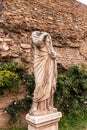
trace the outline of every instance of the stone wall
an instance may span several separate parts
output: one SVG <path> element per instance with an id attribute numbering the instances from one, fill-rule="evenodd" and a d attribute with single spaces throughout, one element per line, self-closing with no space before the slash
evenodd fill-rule
<path id="1" fill-rule="evenodd" d="M 71 64 L 82 63 L 87 63 L 87 16 L 86 11 L 87 13 L 87 8 L 86 6 L 79 3 L 74 0 L 58 0 L 60 1 L 52 0 L 32 0 L 34 1 L 28 0 L 21 0 L 23 1 L 17 0 L 12 0 L 14 1 L 8 0 L 3 0 L 0 5 L 1 10 L 2 9 L 0 17 L 1 17 L 0 22 L 0 56 L 1 62 L 5 60 L 11 60 L 20 62 L 24 62 L 27 68 L 29 73 L 33 72 L 33 50 L 32 46 L 31 35 L 32 31 L 36 30 L 40 30 L 47 31 L 52 37 L 55 48 L 62 56 L 62 57 L 58 59 L 58 63 L 60 63 L 65 67 Z"/>
<path id="2" fill-rule="evenodd" d="M 32 31 L 37 30 L 47 31 L 52 36 L 53 44 L 55 48 L 55 50 L 61 54 L 61 57 L 57 58 L 57 62 L 59 66 L 60 65 L 65 68 L 73 64 L 83 64 L 81 63 L 87 64 L 87 6 L 83 5 L 79 3 L 74 0 L 23 0 L 1 0 L 0 3 L 0 55 L 0 62 L 15 61 L 19 62 L 23 62 L 26 66 L 28 73 L 32 73 L 33 71 L 33 49 L 32 45 L 31 36 Z M 1 125 L 0 126 L 5 126 L 3 125 L 2 125 L 1 121 L 4 122 L 8 119 L 8 115 L 5 119 L 5 114 L 4 116 L 0 116 L 0 121 Z M 0 100 L 0 114 L 3 115 L 2 109 L 3 111 L 4 106 L 1 106 L 3 100 Z M 8 105 L 8 101 L 3 98 L 4 100 L 4 104 Z M 8 97 L 9 101 L 11 100 Z"/>

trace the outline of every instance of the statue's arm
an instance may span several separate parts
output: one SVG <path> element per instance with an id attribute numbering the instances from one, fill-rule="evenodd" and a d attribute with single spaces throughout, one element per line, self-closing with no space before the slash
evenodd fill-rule
<path id="1" fill-rule="evenodd" d="M 48 51 L 49 54 L 51 58 L 55 59 L 57 56 L 57 54 L 52 45 L 52 43 L 51 38 L 50 40 L 47 36 L 46 40 L 46 44 Z"/>

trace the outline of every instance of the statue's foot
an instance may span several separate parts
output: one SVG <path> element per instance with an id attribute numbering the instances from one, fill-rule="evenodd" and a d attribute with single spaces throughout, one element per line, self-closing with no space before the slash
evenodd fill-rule
<path id="1" fill-rule="evenodd" d="M 53 108 L 53 112 L 57 112 L 57 109 L 55 108 Z"/>
<path id="2" fill-rule="evenodd" d="M 48 109 L 49 112 L 57 112 L 57 109 L 51 106 L 49 106 Z"/>
<path id="3" fill-rule="evenodd" d="M 39 116 L 47 114 L 46 111 L 40 111 L 36 110 L 32 110 L 28 112 L 30 113 L 29 114 L 33 116 Z"/>
<path id="4" fill-rule="evenodd" d="M 37 110 L 31 110 L 30 109 L 29 114 L 33 116 L 38 116 L 38 114 Z"/>
<path id="5" fill-rule="evenodd" d="M 38 103 L 35 103 L 33 102 L 32 106 L 29 112 L 30 115 L 37 115 L 34 113 L 37 113 L 37 109 Z"/>
<path id="6" fill-rule="evenodd" d="M 53 109 L 53 107 L 51 106 L 49 106 L 47 107 L 48 111 L 52 111 Z"/>

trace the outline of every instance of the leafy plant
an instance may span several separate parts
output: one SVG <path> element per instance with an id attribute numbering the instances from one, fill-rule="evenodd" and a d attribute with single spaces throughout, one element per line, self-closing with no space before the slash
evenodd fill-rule
<path id="1" fill-rule="evenodd" d="M 55 95 L 55 101 L 58 101 L 57 105 L 58 104 L 59 104 L 58 109 L 61 110 L 66 113 L 70 113 L 71 111 L 75 111 L 79 109 L 82 109 L 82 106 L 84 110 L 85 106 L 84 103 L 86 99 L 87 85 L 87 72 L 84 70 L 82 70 L 76 66 L 73 66 L 71 67 L 64 73 L 58 75 L 57 84 L 57 89 Z"/>
<path id="2" fill-rule="evenodd" d="M 11 130 L 26 130 L 28 129 L 24 126 L 20 127 L 13 127 L 9 129 Z"/>
<path id="3" fill-rule="evenodd" d="M 0 94 L 2 94 L 6 92 L 10 92 L 8 91 L 12 92 L 16 91 L 20 84 L 22 75 L 24 71 L 25 70 L 24 65 L 21 64 L 16 62 L 10 62 L 8 63 L 0 64 Z"/>
<path id="4" fill-rule="evenodd" d="M 10 119 L 10 123 L 12 124 L 19 120 L 19 118 L 20 112 L 21 112 L 30 108 L 31 104 L 32 101 L 30 96 L 27 95 L 25 98 L 17 101 L 13 101 L 5 110 L 5 112 L 8 112 L 9 113 L 11 118 Z"/>
<path id="5" fill-rule="evenodd" d="M 2 64 L 4 63 L 0 64 L 0 71 L 3 70 L 7 70 L 11 71 L 16 72 L 20 70 L 25 70 L 25 68 L 24 64 L 16 62 L 8 62 L 6 63 Z"/>
<path id="6" fill-rule="evenodd" d="M 33 73 L 32 75 L 30 75 L 25 73 L 22 77 L 22 79 L 26 85 L 27 87 L 28 95 L 31 95 L 31 98 L 33 96 L 33 92 L 35 87 L 35 81 Z"/>
<path id="7" fill-rule="evenodd" d="M 74 111 L 69 114 L 65 115 L 67 114 L 63 114 L 63 116 L 60 121 L 59 124 L 59 130 L 86 130 L 87 126 L 87 111 L 83 112 L 85 111 L 79 110 L 78 111 Z"/>
<path id="8" fill-rule="evenodd" d="M 22 126 L 16 127 L 18 126 L 11 126 L 13 127 L 9 128 L 9 130 L 27 130 L 27 127 L 26 126 Z M 3 130 L 8 130 L 6 129 L 0 129 Z"/>
<path id="9" fill-rule="evenodd" d="M 14 88 L 19 87 L 19 77 L 17 73 L 11 72 L 6 70 L 2 70 L 1 72 L 0 70 L 0 94 L 4 93 L 6 91 L 11 91 L 15 89 L 16 91 L 16 89 Z"/>
<path id="10" fill-rule="evenodd" d="M 16 122 L 19 118 L 20 112 L 21 112 L 30 108 L 32 101 L 32 94 L 34 90 L 35 84 L 34 77 L 35 76 L 31 75 L 24 74 L 23 76 L 22 74 L 22 79 L 24 80 L 22 80 L 27 86 L 27 90 L 28 92 L 25 98 L 17 101 L 13 101 L 5 110 L 5 112 L 8 112 L 10 114 L 11 118 L 10 119 L 10 123 L 12 123 Z"/>
<path id="11" fill-rule="evenodd" d="M 87 102 L 87 71 L 85 69 L 81 69 L 77 66 L 73 66 L 69 68 L 68 69 L 68 70 L 58 74 L 57 81 L 57 89 L 55 93 L 55 99 L 54 97 L 55 105 L 58 109 L 60 112 L 61 110 L 63 114 L 63 118 L 60 120 L 59 124 L 60 130 L 75 130 L 80 129 L 78 130 L 83 130 L 87 124 L 86 122 L 87 120 L 87 107 L 85 103 L 86 100 Z"/>

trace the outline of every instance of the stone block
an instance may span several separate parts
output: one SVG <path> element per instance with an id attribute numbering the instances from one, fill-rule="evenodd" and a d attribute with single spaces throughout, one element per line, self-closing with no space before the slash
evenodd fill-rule
<path id="1" fill-rule="evenodd" d="M 28 130 L 58 130 L 58 122 L 62 116 L 62 113 L 60 112 L 55 112 L 57 113 L 47 114 L 49 115 L 37 116 L 32 116 L 28 114 L 26 116 L 26 120 L 28 124 Z"/>

